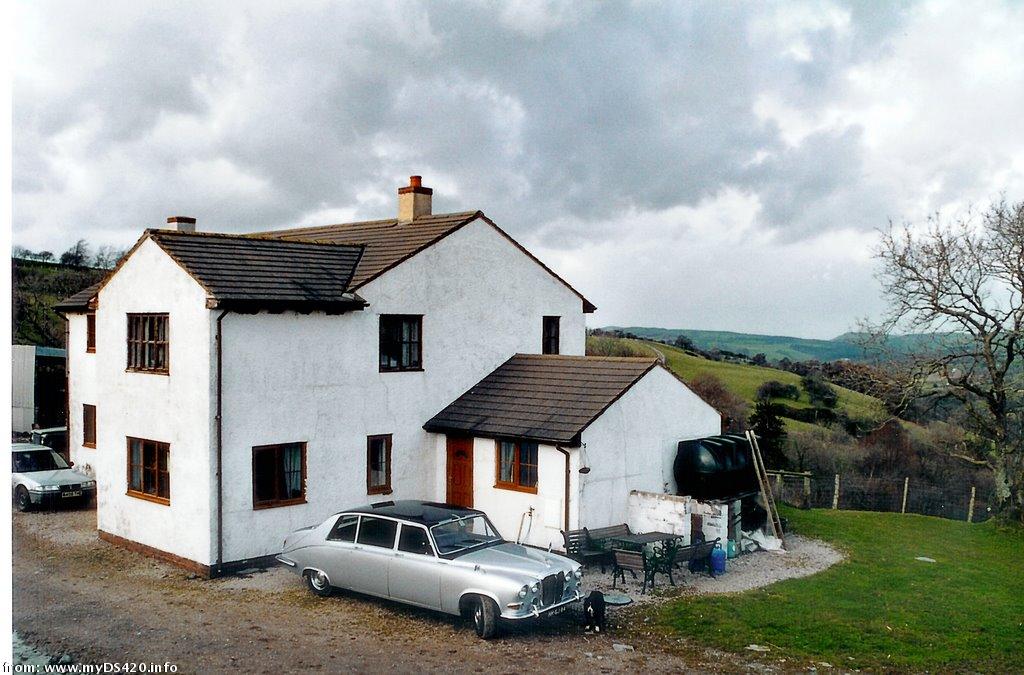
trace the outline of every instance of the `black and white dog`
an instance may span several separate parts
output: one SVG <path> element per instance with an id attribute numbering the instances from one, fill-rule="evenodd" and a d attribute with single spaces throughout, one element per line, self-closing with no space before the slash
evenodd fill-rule
<path id="1" fill-rule="evenodd" d="M 584 612 L 586 623 L 585 631 L 597 633 L 604 631 L 605 627 L 605 612 L 606 608 L 604 594 L 599 591 L 593 591 L 584 599 Z"/>

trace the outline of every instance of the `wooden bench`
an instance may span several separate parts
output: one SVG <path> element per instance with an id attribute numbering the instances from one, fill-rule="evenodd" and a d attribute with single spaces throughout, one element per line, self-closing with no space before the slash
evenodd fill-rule
<path id="1" fill-rule="evenodd" d="M 628 525 L 624 523 L 617 525 L 591 529 L 589 528 L 583 528 L 586 534 L 592 548 L 602 548 L 606 550 L 610 547 L 605 546 L 605 540 L 620 536 L 628 535 L 632 534 Z"/>
<path id="2" fill-rule="evenodd" d="M 621 578 L 625 584 L 625 571 L 629 571 L 635 578 L 637 572 L 642 572 L 643 580 L 641 593 L 645 594 L 648 582 L 654 589 L 654 582 L 655 568 L 650 557 L 641 551 L 631 551 L 620 549 L 612 549 L 613 561 L 613 589 L 616 588 L 617 581 Z"/>
<path id="3" fill-rule="evenodd" d="M 704 542 L 676 548 L 673 565 L 678 566 L 694 561 L 700 561 L 705 569 L 714 577 L 713 568 L 711 564 L 711 556 L 712 552 L 720 540 L 718 538 L 709 542 Z"/>
<path id="4" fill-rule="evenodd" d="M 561 531 L 563 538 L 566 555 L 570 558 L 584 565 L 588 565 L 593 562 L 599 562 L 601 569 L 604 574 L 606 564 L 609 560 L 609 552 L 603 548 L 594 546 L 590 540 L 585 529 Z"/>

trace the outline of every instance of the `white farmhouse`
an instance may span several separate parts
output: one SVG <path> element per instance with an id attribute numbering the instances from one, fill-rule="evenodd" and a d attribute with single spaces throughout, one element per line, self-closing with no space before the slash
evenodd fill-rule
<path id="1" fill-rule="evenodd" d="M 654 360 L 585 357 L 585 315 L 595 307 L 482 213 L 431 214 L 431 192 L 415 177 L 399 191 L 399 218 L 244 235 L 196 233 L 194 218 L 169 217 L 169 229 L 148 230 L 104 282 L 57 305 L 69 319 L 70 444 L 73 461 L 94 473 L 98 483 L 98 527 L 101 538 L 163 557 L 204 574 L 218 575 L 278 552 L 284 534 L 356 504 L 393 499 L 432 499 L 484 509 L 507 538 L 561 549 L 560 530 L 624 523 L 629 491 L 675 492 L 672 467 L 677 441 L 720 433 L 720 415 Z"/>

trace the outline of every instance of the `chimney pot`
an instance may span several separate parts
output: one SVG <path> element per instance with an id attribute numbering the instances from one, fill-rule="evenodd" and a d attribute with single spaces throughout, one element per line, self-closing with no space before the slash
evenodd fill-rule
<path id="1" fill-rule="evenodd" d="M 413 221 L 418 218 L 431 215 L 432 209 L 432 188 L 422 187 L 422 178 L 418 175 L 411 175 L 409 181 L 409 186 L 398 188 L 399 205 L 398 221 L 405 223 Z"/>
<path id="2" fill-rule="evenodd" d="M 184 216 L 172 216 L 167 218 L 167 223 L 180 232 L 196 232 L 196 218 Z"/>

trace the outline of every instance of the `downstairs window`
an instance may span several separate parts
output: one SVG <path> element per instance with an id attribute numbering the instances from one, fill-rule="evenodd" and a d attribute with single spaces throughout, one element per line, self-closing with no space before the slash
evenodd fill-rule
<path id="1" fill-rule="evenodd" d="M 306 443 L 290 443 L 283 444 L 252 447 L 253 487 L 253 509 L 259 509 L 305 503 L 306 451 Z"/>

